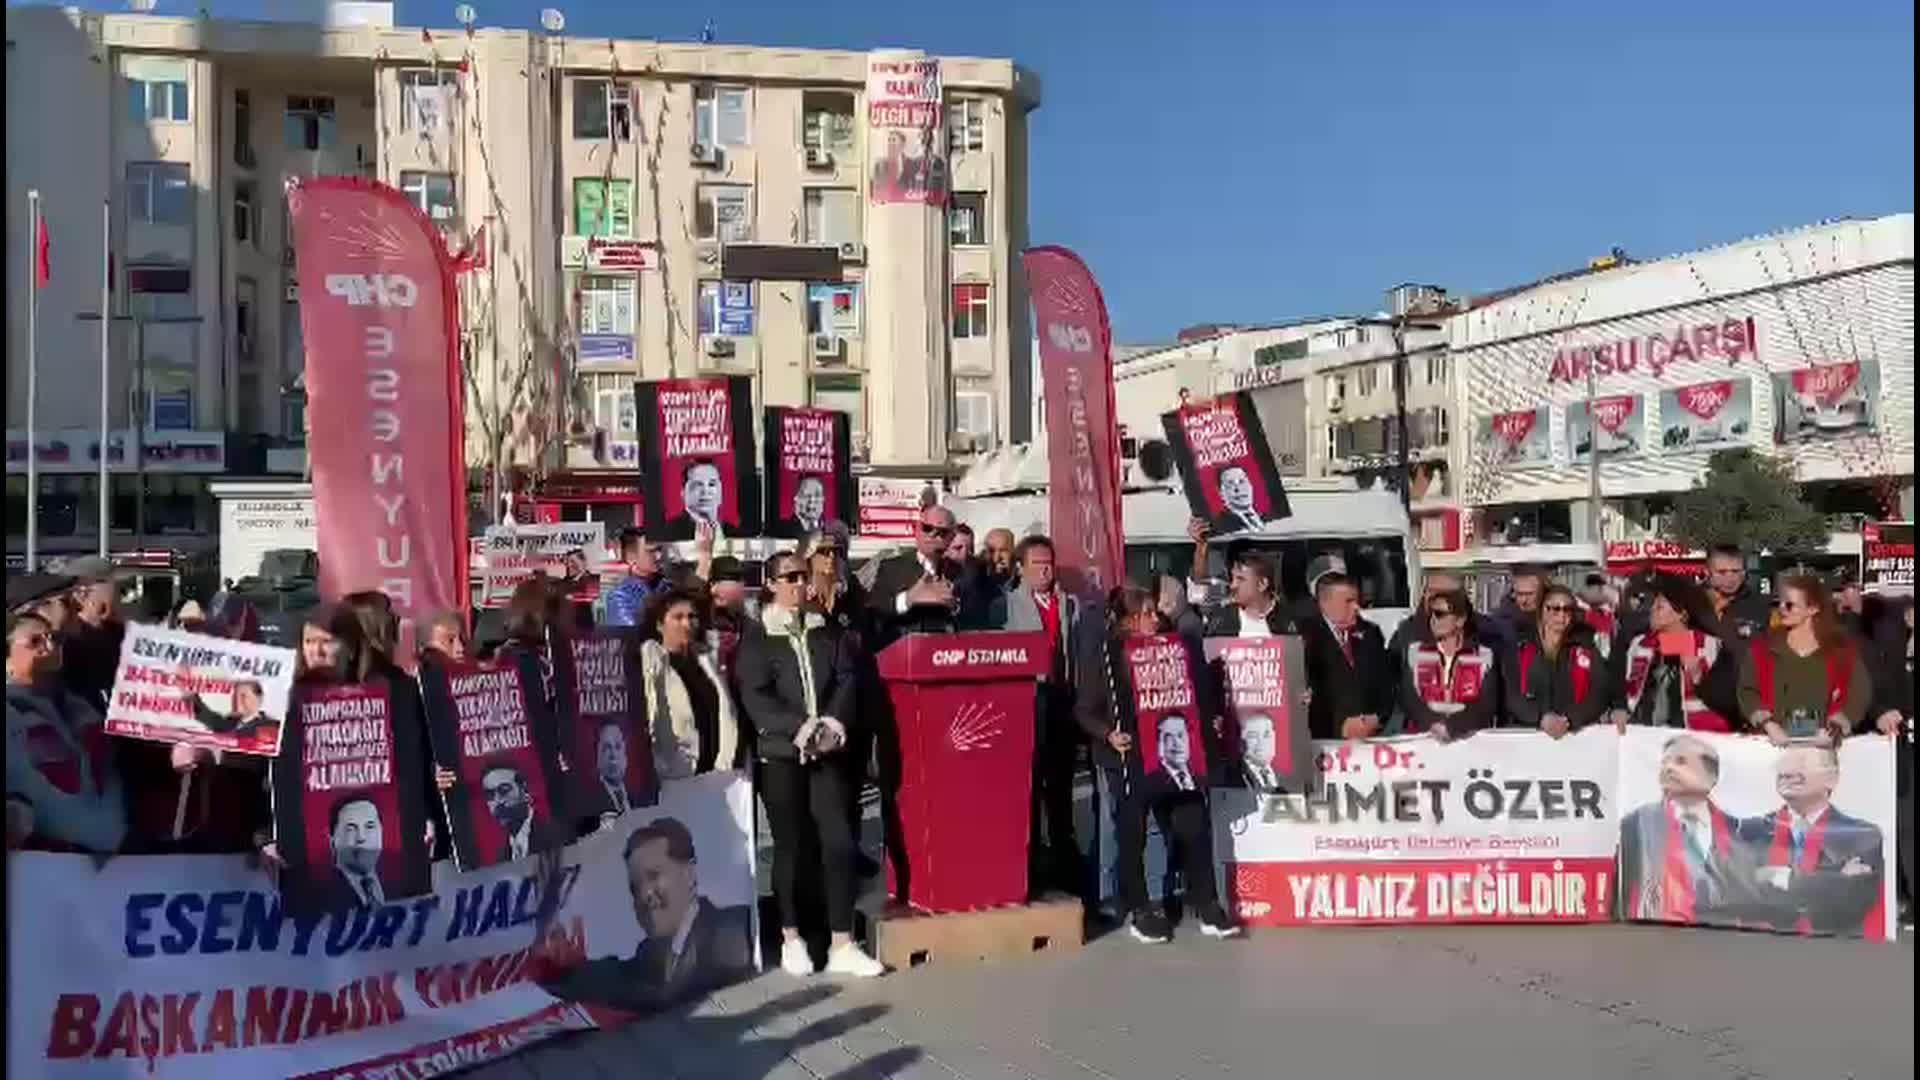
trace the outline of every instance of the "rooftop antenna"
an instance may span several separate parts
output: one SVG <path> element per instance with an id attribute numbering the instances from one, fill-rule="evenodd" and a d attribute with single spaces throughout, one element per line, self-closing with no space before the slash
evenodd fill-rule
<path id="1" fill-rule="evenodd" d="M 461 3 L 454 8 L 454 17 L 457 23 L 461 25 L 470 39 L 473 35 L 475 23 L 477 19 L 477 12 L 471 4 Z"/>
<path id="2" fill-rule="evenodd" d="M 564 15 L 556 8 L 547 8 L 542 10 L 540 17 L 541 25 L 549 35 L 558 35 L 564 30 L 566 21 Z"/>

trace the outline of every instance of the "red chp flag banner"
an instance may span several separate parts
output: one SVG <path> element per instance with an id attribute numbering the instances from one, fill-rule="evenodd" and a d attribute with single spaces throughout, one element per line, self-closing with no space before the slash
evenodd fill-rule
<path id="1" fill-rule="evenodd" d="M 1319 779 L 1306 717 L 1307 687 L 1299 637 L 1289 636 L 1254 639 L 1215 638 L 1205 641 L 1205 650 L 1223 695 L 1223 759 L 1214 766 L 1213 785 L 1263 793 L 1308 791 Z"/>
<path id="2" fill-rule="evenodd" d="M 1614 886 L 1614 848 L 1619 828 L 1613 799 L 1620 739 L 1604 724 L 1556 740 L 1537 732 L 1485 732 L 1444 744 L 1424 735 L 1362 742 L 1317 742 L 1314 763 L 1322 782 L 1312 793 L 1215 799 L 1214 834 L 1223 848 L 1228 898 L 1239 916 L 1254 925 L 1489 922 L 1592 922 L 1609 920 Z"/>
<path id="3" fill-rule="evenodd" d="M 1127 638 L 1121 648 L 1122 673 L 1131 692 L 1117 696 L 1122 710 L 1132 711 L 1132 729 L 1148 792 L 1156 794 L 1184 791 L 1204 791 L 1207 785 L 1206 720 L 1195 676 L 1194 659 L 1180 635 L 1164 634 Z"/>
<path id="4" fill-rule="evenodd" d="M 1066 587 L 1083 596 L 1104 598 L 1108 590 L 1124 581 L 1119 438 L 1114 401 L 1110 327 L 1103 297 L 1088 268 L 1073 251 L 1049 245 L 1025 251 L 1022 256 L 1035 310 L 1047 430 L 1050 534 L 1055 544 L 1056 566 Z"/>
<path id="5" fill-rule="evenodd" d="M 764 510 L 765 536 L 798 541 L 830 520 L 854 527 L 858 520 L 857 490 L 851 468 L 850 419 L 844 412 L 789 406 L 767 406 L 763 412 L 764 483 L 767 500 Z"/>
<path id="6" fill-rule="evenodd" d="M 419 718 L 398 706 L 385 681 L 371 683 L 297 687 L 293 694 L 294 723 L 287 730 L 270 775 L 276 845 L 289 868 L 281 880 L 288 907 L 297 913 L 343 912 L 362 907 L 376 907 L 431 892 L 423 761 Z"/>
<path id="7" fill-rule="evenodd" d="M 402 617 L 467 608 L 466 496 L 460 380 L 457 355 L 458 304 L 452 268 L 440 233 L 410 199 L 389 186 L 355 177 L 324 177 L 297 183 L 288 193 L 300 288 L 311 464 L 322 594 L 331 597 L 376 587 L 390 596 Z"/>
<path id="8" fill-rule="evenodd" d="M 694 539 L 699 524 L 713 525 L 725 536 L 753 536 L 761 530 L 759 480 L 754 467 L 751 380 L 744 376 L 643 381 L 635 385 L 645 529 L 649 539 L 679 541 Z"/>
<path id="9" fill-rule="evenodd" d="M 455 784 L 444 796 L 457 864 L 464 870 L 510 862 L 564 846 L 574 838 L 573 830 L 556 814 L 561 789 L 554 721 L 545 708 L 543 663 L 536 654 L 515 650 L 490 661 L 472 664 L 422 663 L 419 678 L 436 764 L 455 774 Z"/>
<path id="10" fill-rule="evenodd" d="M 1193 515 L 1207 520 L 1215 536 L 1259 530 L 1269 521 L 1290 516 L 1290 507 L 1250 391 L 1219 396 L 1200 405 L 1186 405 L 1162 416 L 1163 427 L 1176 460 Z"/>

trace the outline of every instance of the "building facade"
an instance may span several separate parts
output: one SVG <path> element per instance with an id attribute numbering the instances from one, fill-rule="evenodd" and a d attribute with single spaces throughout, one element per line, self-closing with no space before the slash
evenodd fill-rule
<path id="1" fill-rule="evenodd" d="M 291 179 L 321 175 L 369 176 L 400 188 L 444 230 L 451 251 L 473 251 L 484 265 L 461 280 L 469 465 L 584 490 L 633 490 L 635 379 L 750 374 L 760 404 L 816 404 L 852 415 L 857 457 L 878 471 L 940 474 L 983 448 L 1028 436 L 1031 329 L 1016 253 L 1026 245 L 1027 113 L 1038 105 L 1038 81 L 1006 60 L 939 58 L 947 199 L 934 205 L 876 205 L 866 108 L 869 53 L 577 38 L 514 30 L 393 28 L 387 5 L 355 5 L 359 25 L 309 25 L 8 8 L 8 201 L 18 209 L 37 188 L 52 241 L 52 281 L 37 294 L 42 532 L 50 549 L 96 531 L 103 205 L 112 257 L 107 387 L 115 532 L 133 520 L 135 472 L 144 473 L 151 533 L 213 532 L 203 472 L 300 472 L 306 425 L 300 316 L 283 188 Z M 26 288 L 8 296 L 8 518 L 11 545 L 25 518 Z M 728 280 L 723 253 L 746 244 L 828 250 L 832 267 L 812 280 Z M 26 251 L 25 214 L 8 213 L 10 251 Z M 147 454 L 123 451 L 138 423 Z"/>

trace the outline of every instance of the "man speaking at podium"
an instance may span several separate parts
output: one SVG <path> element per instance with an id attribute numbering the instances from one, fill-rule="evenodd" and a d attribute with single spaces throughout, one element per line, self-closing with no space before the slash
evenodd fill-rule
<path id="1" fill-rule="evenodd" d="M 956 519 L 950 510 L 936 505 L 922 509 L 915 538 L 915 551 L 883 559 L 875 575 L 869 602 L 881 631 L 876 646 L 880 648 L 908 632 L 952 632 L 962 620 L 959 585 L 963 567 L 943 554 L 956 529 Z"/>

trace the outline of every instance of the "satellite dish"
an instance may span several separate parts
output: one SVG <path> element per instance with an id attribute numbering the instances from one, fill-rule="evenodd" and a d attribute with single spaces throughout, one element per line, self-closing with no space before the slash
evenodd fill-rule
<path id="1" fill-rule="evenodd" d="M 552 34 L 558 34 L 564 30 L 565 24 L 565 16 L 556 8 L 547 8 L 542 10 L 540 18 L 543 29 Z"/>
<path id="2" fill-rule="evenodd" d="M 1170 445 L 1163 439 L 1150 439 L 1141 444 L 1137 453 L 1137 464 L 1142 473 L 1150 479 L 1160 483 L 1172 478 L 1175 465 Z"/>
<path id="3" fill-rule="evenodd" d="M 454 8 L 455 21 L 464 27 L 471 27 L 477 19 L 477 13 L 471 4 L 461 3 Z"/>
<path id="4" fill-rule="evenodd" d="M 132 11 L 138 13 L 151 13 L 156 7 L 157 0 L 128 0 L 128 8 Z"/>

